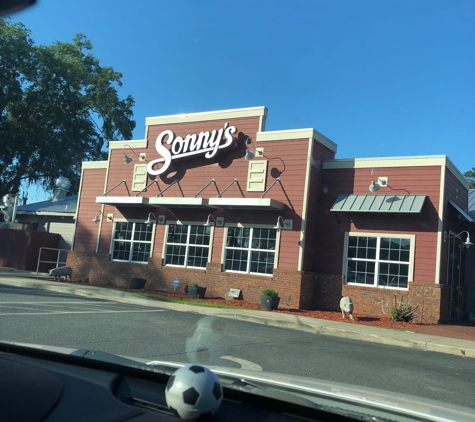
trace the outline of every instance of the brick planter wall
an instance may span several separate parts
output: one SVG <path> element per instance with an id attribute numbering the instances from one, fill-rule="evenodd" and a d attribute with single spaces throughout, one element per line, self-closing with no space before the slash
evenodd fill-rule
<path id="1" fill-rule="evenodd" d="M 444 297 L 446 294 L 447 286 L 428 283 L 424 283 L 410 282 L 408 291 L 395 290 L 342 284 L 342 292 L 343 296 L 348 296 L 352 299 L 354 306 L 354 314 L 357 316 L 380 318 L 390 317 L 390 308 L 394 303 L 396 293 L 398 302 L 403 294 L 405 301 L 409 300 L 412 305 L 419 304 L 418 316 L 414 321 L 419 323 L 428 324 L 435 324 L 446 321 L 447 317 L 443 310 Z"/>
<path id="2" fill-rule="evenodd" d="M 109 254 L 90 253 L 71 251 L 68 255 L 67 265 L 72 267 L 74 280 L 82 280 L 89 279 L 90 284 L 109 284 L 127 288 L 129 279 L 134 276 L 147 278 L 146 288 L 164 291 L 173 291 L 172 282 L 176 277 L 180 282 L 176 292 L 185 292 L 186 286 L 196 283 L 207 288 L 206 295 L 210 297 L 225 297 L 231 288 L 241 289 L 243 299 L 252 303 L 260 303 L 260 296 L 263 289 L 271 288 L 277 291 L 281 299 L 281 307 L 301 308 L 303 306 L 313 309 L 312 274 L 289 270 L 275 269 L 272 276 L 224 272 L 221 271 L 221 264 L 208 263 L 205 270 L 166 266 L 162 266 L 161 259 L 150 258 L 147 264 L 125 263 L 109 261 Z M 302 280 L 306 280 L 304 284 L 310 286 L 307 292 L 301 289 Z"/>

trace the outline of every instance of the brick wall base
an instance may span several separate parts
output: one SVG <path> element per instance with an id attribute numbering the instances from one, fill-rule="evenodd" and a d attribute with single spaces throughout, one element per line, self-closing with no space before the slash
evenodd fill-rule
<path id="1" fill-rule="evenodd" d="M 252 303 L 260 303 L 260 296 L 263 289 L 271 288 L 277 291 L 281 297 L 280 306 L 284 307 L 313 309 L 314 304 L 313 295 L 313 274 L 298 271 L 275 269 L 272 276 L 263 276 L 238 273 L 222 272 L 220 264 L 208 263 L 205 270 L 166 266 L 162 266 L 162 259 L 150 258 L 147 264 L 123 263 L 109 260 L 109 255 L 105 254 L 71 251 L 68 255 L 67 265 L 73 268 L 73 280 L 84 280 L 88 279 L 91 284 L 108 284 L 127 288 L 129 279 L 134 276 L 147 278 L 146 288 L 161 291 L 173 291 L 172 282 L 176 277 L 180 282 L 176 291 L 183 293 L 189 285 L 196 283 L 207 288 L 206 295 L 210 297 L 218 297 L 225 298 L 231 288 L 241 290 L 243 299 Z M 306 289 L 301 288 L 308 285 Z"/>
<path id="2" fill-rule="evenodd" d="M 329 310 L 340 311 L 339 304 L 342 296 L 348 296 L 353 300 L 355 316 L 381 318 L 390 317 L 389 309 L 394 303 L 394 295 L 405 294 L 405 299 L 420 306 L 419 315 L 416 322 L 427 324 L 443 322 L 448 319 L 448 299 L 449 291 L 447 286 L 427 283 L 410 282 L 409 291 L 405 291 L 350 285 L 345 285 L 343 275 L 318 274 L 288 270 L 274 269 L 273 276 L 264 276 L 225 272 L 221 271 L 221 264 L 208 263 L 205 270 L 166 266 L 162 266 L 162 259 L 150 258 L 147 264 L 122 263 L 110 261 L 108 254 L 101 254 L 70 251 L 68 255 L 67 265 L 72 267 L 74 280 L 83 280 L 88 279 L 91 284 L 108 284 L 120 287 L 128 287 L 128 280 L 135 275 L 147 279 L 146 288 L 161 291 L 173 291 L 172 282 L 176 277 L 180 282 L 176 292 L 186 292 L 187 286 L 196 283 L 207 288 L 206 296 L 225 298 L 231 288 L 241 290 L 243 299 L 252 303 L 260 303 L 260 294 L 263 289 L 272 288 L 278 292 L 281 298 L 280 307 L 285 308 Z"/>

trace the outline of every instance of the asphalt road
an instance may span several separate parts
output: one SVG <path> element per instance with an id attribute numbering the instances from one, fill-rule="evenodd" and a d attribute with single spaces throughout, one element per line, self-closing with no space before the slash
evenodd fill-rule
<path id="1" fill-rule="evenodd" d="M 456 356 L 302 332 L 240 321 L 136 305 L 87 298 L 40 290 L 0 286 L 0 340 L 107 351 L 111 353 L 148 359 L 182 362 L 198 362 L 203 364 L 239 367 L 304 376 L 415 395 L 475 409 L 473 398 L 473 381 L 475 377 L 475 365 L 473 360 Z"/>

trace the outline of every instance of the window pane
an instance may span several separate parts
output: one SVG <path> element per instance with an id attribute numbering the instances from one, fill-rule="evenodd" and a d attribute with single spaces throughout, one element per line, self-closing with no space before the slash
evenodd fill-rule
<path id="1" fill-rule="evenodd" d="M 228 230 L 226 245 L 228 247 L 242 247 L 247 248 L 249 245 L 250 228 L 236 227 L 229 227 Z"/>
<path id="2" fill-rule="evenodd" d="M 348 268 L 346 277 L 348 283 L 367 284 L 374 285 L 375 266 L 375 262 L 355 261 L 349 261 L 348 264 Z"/>
<path id="3" fill-rule="evenodd" d="M 206 264 L 208 260 L 209 247 L 190 247 L 189 250 L 187 266 L 203 268 L 206 268 Z"/>
<path id="4" fill-rule="evenodd" d="M 275 252 L 268 252 L 252 251 L 251 253 L 250 272 L 255 273 L 272 274 L 273 272 Z"/>
<path id="5" fill-rule="evenodd" d="M 165 261 L 166 264 L 177 265 L 184 265 L 186 248 L 185 246 L 177 245 L 168 245 L 166 250 L 167 250 L 166 254 Z"/>
<path id="6" fill-rule="evenodd" d="M 112 259 L 119 260 L 124 260 L 129 261 L 130 257 L 130 251 L 131 243 L 129 242 L 125 242 L 115 241 L 114 243 L 114 247 L 112 255 Z"/>
<path id="7" fill-rule="evenodd" d="M 188 226 L 184 225 L 170 224 L 169 226 L 167 240 L 168 243 L 178 243 L 185 244 L 187 240 L 188 230 Z"/>
<path id="8" fill-rule="evenodd" d="M 116 227 L 114 239 L 126 240 L 131 240 L 132 238 L 132 233 L 133 223 L 123 222 L 118 222 L 120 223 L 116 223 Z"/>
<path id="9" fill-rule="evenodd" d="M 380 286 L 386 286 L 402 288 L 406 288 L 408 280 L 408 272 L 409 266 L 406 264 L 395 264 L 381 263 L 380 266 L 379 280 L 378 282 Z"/>
<path id="10" fill-rule="evenodd" d="M 239 250 L 227 249 L 226 252 L 225 266 L 225 270 L 239 271 L 246 272 L 247 270 L 248 250 Z"/>
<path id="11" fill-rule="evenodd" d="M 275 250 L 276 238 L 276 234 L 277 230 L 275 229 L 254 228 L 252 238 L 252 248 L 254 249 Z"/>
<path id="12" fill-rule="evenodd" d="M 192 245 L 209 245 L 210 241 L 210 228 L 202 225 L 192 225 L 194 226 L 190 226 L 190 234 L 189 243 Z"/>
<path id="13" fill-rule="evenodd" d="M 133 246 L 132 256 L 131 261 L 136 262 L 148 262 L 148 259 L 150 255 L 150 244 L 144 243 L 134 243 Z"/>
<path id="14" fill-rule="evenodd" d="M 147 241 L 151 241 L 152 237 L 152 231 L 154 226 L 152 224 L 148 225 L 144 223 L 135 223 L 134 240 Z"/>

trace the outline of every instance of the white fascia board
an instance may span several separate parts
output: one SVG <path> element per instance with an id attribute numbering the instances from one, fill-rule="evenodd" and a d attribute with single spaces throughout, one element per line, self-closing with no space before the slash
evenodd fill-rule
<path id="1" fill-rule="evenodd" d="M 302 129 L 284 130 L 274 131 L 258 132 L 256 135 L 256 142 L 286 141 L 289 141 L 297 139 L 314 139 L 332 151 L 336 153 L 337 145 L 332 141 L 319 132 L 312 128 Z"/>
<path id="2" fill-rule="evenodd" d="M 323 168 L 326 169 L 370 168 L 391 167 L 403 167 L 426 166 L 438 166 L 445 165 L 447 159 L 445 155 L 441 155 L 439 156 L 436 155 L 432 156 L 419 156 L 397 157 L 358 158 L 346 159 L 341 159 L 327 160 L 323 162 Z"/>
<path id="3" fill-rule="evenodd" d="M 56 212 L 36 211 L 17 211 L 18 216 L 19 215 L 30 215 L 47 216 L 51 216 L 68 217 L 73 218 L 75 214 L 75 212 L 68 212 L 70 213 L 62 212 Z"/>
<path id="4" fill-rule="evenodd" d="M 108 166 L 108 161 L 85 161 L 83 162 L 82 163 L 82 169 L 100 169 L 107 168 Z"/>
<path id="5" fill-rule="evenodd" d="M 236 109 L 213 111 L 207 112 L 189 113 L 172 115 L 151 117 L 146 118 L 146 126 L 157 125 L 180 123 L 184 123 L 204 121 L 217 120 L 233 119 L 251 117 L 261 117 L 261 122 L 268 113 L 266 107 L 262 106 L 260 107 L 256 107 Z"/>
<path id="6" fill-rule="evenodd" d="M 110 150 L 115 149 L 121 149 L 126 146 L 128 145 L 132 148 L 146 148 L 147 146 L 147 141 L 145 140 L 131 140 L 127 141 L 110 141 L 109 144 L 109 148 Z"/>
<path id="7" fill-rule="evenodd" d="M 362 168 L 414 167 L 435 166 L 446 166 L 457 179 L 468 189 L 469 184 L 462 174 L 446 155 L 429 155 L 427 156 L 388 157 L 364 158 L 342 159 L 337 159 L 324 161 L 323 166 L 324 169 Z"/>

